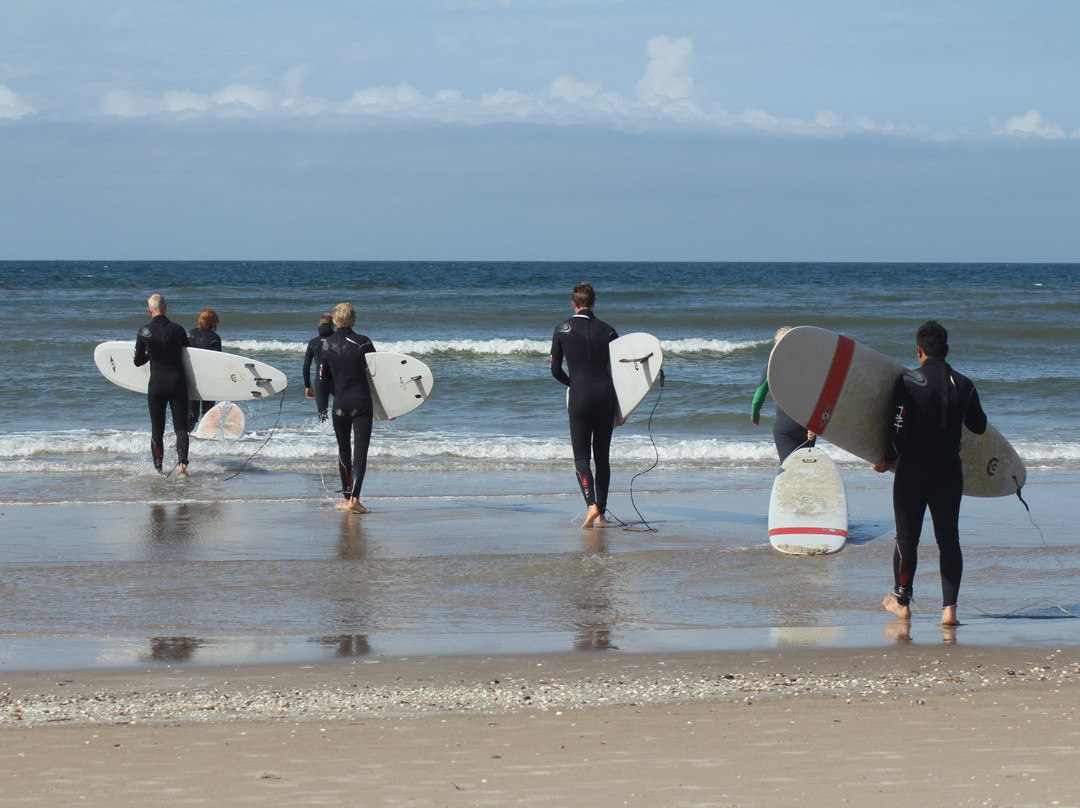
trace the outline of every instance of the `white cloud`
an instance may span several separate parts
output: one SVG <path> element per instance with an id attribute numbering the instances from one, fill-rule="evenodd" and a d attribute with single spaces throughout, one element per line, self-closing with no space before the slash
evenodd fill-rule
<path id="1" fill-rule="evenodd" d="M 691 39 L 685 38 L 674 40 L 666 36 L 658 36 L 649 40 L 646 47 L 646 52 L 650 60 L 647 65 L 644 76 L 638 83 L 635 90 L 637 97 L 647 104 L 656 105 L 666 101 L 688 99 L 693 91 L 693 79 L 689 73 L 690 59 L 693 47 Z"/>
<path id="2" fill-rule="evenodd" d="M 598 81 L 590 82 L 584 82 L 571 75 L 561 75 L 550 85 L 549 93 L 552 98 L 560 99 L 574 105 L 582 100 L 595 98 L 602 89 L 602 83 Z"/>
<path id="3" fill-rule="evenodd" d="M 287 69 L 275 85 L 264 87 L 253 74 L 207 94 L 186 90 L 171 90 L 153 98 L 124 91 L 109 92 L 101 101 L 100 114 L 125 118 L 170 115 L 180 119 L 211 117 L 287 118 L 340 116 L 364 119 L 365 123 L 406 120 L 472 126 L 511 121 L 547 125 L 575 125 L 637 132 L 648 131 L 739 132 L 780 137 L 839 138 L 873 133 L 930 140 L 952 140 L 957 133 L 934 133 L 889 122 L 881 123 L 861 114 L 849 119 L 831 110 L 819 110 L 809 119 L 782 117 L 757 107 L 732 112 L 716 105 L 702 105 L 694 100 L 695 88 L 692 67 L 693 44 L 690 39 L 657 36 L 647 40 L 645 69 L 630 94 L 605 89 L 602 82 L 562 73 L 540 92 L 528 92 L 504 87 L 469 98 L 456 88 L 442 88 L 427 94 L 404 79 L 394 85 L 378 85 L 355 90 L 344 102 L 307 96 L 302 85 L 310 69 L 302 63 Z M 1069 135 L 1061 125 L 1046 121 L 1034 110 L 993 127 L 998 136 L 1055 138 L 1080 137 L 1080 132 Z M 0 117 L 12 117 L 32 111 L 11 93 L 0 83 Z"/>
<path id="4" fill-rule="evenodd" d="M 3 84 L 0 84 L 0 118 L 18 119 L 31 114 L 35 111 L 32 106 L 19 95 Z"/>
<path id="5" fill-rule="evenodd" d="M 1058 124 L 1045 121 L 1039 111 L 1033 109 L 1023 115 L 1011 117 L 998 130 L 1001 134 L 1019 136 L 1032 136 L 1050 139 L 1064 139 L 1068 136 L 1064 127 Z"/>

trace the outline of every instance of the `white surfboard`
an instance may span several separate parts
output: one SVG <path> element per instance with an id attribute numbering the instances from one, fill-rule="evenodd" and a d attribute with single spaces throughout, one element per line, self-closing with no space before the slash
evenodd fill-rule
<path id="1" fill-rule="evenodd" d="M 226 401 L 249 400 L 275 395 L 287 388 L 286 375 L 264 362 L 233 354 L 196 348 L 183 348 L 182 361 L 187 375 L 189 400 Z M 110 341 L 96 346 L 94 354 L 95 364 L 106 379 L 123 388 L 145 394 L 149 386 L 150 363 L 137 367 L 133 364 L 134 342 Z"/>
<path id="2" fill-rule="evenodd" d="M 893 393 L 896 381 L 907 369 L 899 363 L 849 338 L 821 328 L 803 326 L 792 329 L 779 340 L 770 355 L 768 375 L 770 391 L 779 405 L 798 422 L 843 449 L 871 463 L 883 460 L 886 444 L 886 434 L 892 415 Z M 1022 459 L 997 429 L 988 424 L 985 435 L 978 436 L 963 428 L 961 450 L 964 474 L 964 495 L 994 497 L 1012 495 L 1026 483 L 1026 471 Z"/>
<path id="3" fill-rule="evenodd" d="M 617 398 L 616 425 L 622 425 L 641 403 L 652 388 L 662 369 L 663 355 L 659 340 L 650 334 L 637 332 L 615 339 L 609 344 L 611 372 Z"/>
<path id="4" fill-rule="evenodd" d="M 203 439 L 235 439 L 241 437 L 245 429 L 246 421 L 244 414 L 238 405 L 232 402 L 223 401 L 216 404 L 203 415 L 195 429 L 191 434 L 195 437 Z"/>
<path id="5" fill-rule="evenodd" d="M 433 387 L 433 377 L 428 365 L 409 355 L 385 352 L 366 353 L 371 390 L 373 399 L 375 420 L 392 420 L 413 411 L 428 399 Z"/>
<path id="6" fill-rule="evenodd" d="M 769 539 L 773 547 L 784 553 L 802 555 L 818 555 L 836 552 L 844 546 L 848 531 L 848 515 L 846 493 L 842 477 L 834 462 L 820 449 L 813 447 L 794 450 L 785 460 L 772 488 L 769 509 Z"/>

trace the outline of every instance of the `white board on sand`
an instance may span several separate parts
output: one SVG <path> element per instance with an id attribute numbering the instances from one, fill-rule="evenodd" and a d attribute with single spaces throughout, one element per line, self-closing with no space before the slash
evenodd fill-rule
<path id="1" fill-rule="evenodd" d="M 621 425 L 646 397 L 661 372 L 663 356 L 659 339 L 647 333 L 635 332 L 613 340 L 609 345 L 611 372 L 617 398 L 616 425 Z"/>
<path id="2" fill-rule="evenodd" d="M 189 400 L 224 401 L 250 400 L 275 395 L 288 387 L 285 374 L 265 363 L 234 354 L 195 348 L 183 348 L 182 361 L 187 375 Z M 150 367 L 149 363 L 136 367 L 133 362 L 135 342 L 109 341 L 96 346 L 94 354 L 95 364 L 106 379 L 122 388 L 146 394 L 149 385 Z"/>
<path id="3" fill-rule="evenodd" d="M 243 435 L 246 423 L 245 417 L 239 406 L 232 402 L 223 401 L 217 403 L 204 414 L 195 429 L 191 434 L 195 437 L 203 439 L 236 439 Z"/>
<path id="4" fill-rule="evenodd" d="M 896 380 L 907 370 L 903 365 L 844 336 L 821 328 L 802 326 L 791 330 L 778 341 L 770 356 L 768 374 L 769 388 L 778 405 L 800 423 L 837 446 L 871 463 L 883 461 L 888 427 L 892 417 L 893 395 Z M 964 473 L 964 495 L 994 497 L 1013 494 L 1026 483 L 1026 470 L 1020 457 L 998 430 L 988 424 L 985 435 L 979 436 L 964 428 L 962 432 L 961 453 Z"/>
<path id="5" fill-rule="evenodd" d="M 392 420 L 413 411 L 428 399 L 433 387 L 433 376 L 427 365 L 414 357 L 402 354 L 385 352 L 374 352 L 366 355 L 374 408 L 374 420 Z"/>
<path id="6" fill-rule="evenodd" d="M 769 536 L 771 545 L 781 552 L 800 555 L 816 555 L 836 552 L 845 545 L 848 529 L 848 517 L 846 493 L 842 477 L 834 462 L 818 448 L 808 447 L 795 450 L 786 458 L 772 488 L 769 509 Z"/>

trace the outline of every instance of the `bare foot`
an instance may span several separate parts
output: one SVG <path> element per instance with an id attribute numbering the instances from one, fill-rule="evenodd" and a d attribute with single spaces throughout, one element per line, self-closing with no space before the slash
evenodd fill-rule
<path id="1" fill-rule="evenodd" d="M 959 626 L 960 622 L 956 616 L 956 606 L 943 607 L 941 624 L 944 626 L 951 627 Z"/>
<path id="2" fill-rule="evenodd" d="M 882 606 L 888 611 L 897 617 L 902 620 L 910 620 L 911 616 L 911 611 L 909 606 L 900 604 L 897 600 L 895 594 L 890 593 L 882 600 Z"/>
<path id="3" fill-rule="evenodd" d="M 187 468 L 187 464 L 178 464 L 178 477 L 188 477 Z"/>
<path id="4" fill-rule="evenodd" d="M 602 515 L 597 505 L 591 505 L 588 510 L 586 519 L 582 526 L 584 530 L 591 528 L 596 521 L 600 519 L 602 524 Z"/>
<path id="5" fill-rule="evenodd" d="M 336 506 L 339 510 L 361 514 L 366 514 L 372 512 L 363 506 L 358 499 L 351 498 L 339 501 Z"/>

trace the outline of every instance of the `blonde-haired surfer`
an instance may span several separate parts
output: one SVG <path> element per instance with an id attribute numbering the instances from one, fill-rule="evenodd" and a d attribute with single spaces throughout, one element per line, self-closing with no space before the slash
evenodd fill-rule
<path id="1" fill-rule="evenodd" d="M 371 512 L 360 503 L 359 497 L 366 472 L 367 458 L 373 423 L 373 404 L 365 355 L 376 351 L 368 336 L 354 332 L 352 328 L 356 321 L 356 311 L 350 303 L 342 302 L 333 309 L 333 322 L 337 330 L 323 341 L 322 357 L 319 367 L 320 383 L 333 390 L 332 422 L 338 445 L 338 463 L 344 498 L 337 506 L 341 510 L 364 514 Z"/>
<path id="2" fill-rule="evenodd" d="M 773 428 L 774 443 L 781 463 L 794 451 L 805 446 L 814 446 L 816 442 L 816 435 L 797 422 L 777 405 Z M 756 426 L 760 424 L 760 412 L 769 391 L 767 375 L 768 369 L 767 363 L 763 370 L 752 400 L 752 424 Z M 775 332 L 775 342 L 779 342 L 783 336 L 791 330 L 791 326 L 782 326 Z"/>

